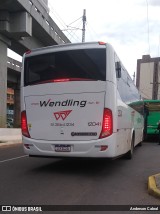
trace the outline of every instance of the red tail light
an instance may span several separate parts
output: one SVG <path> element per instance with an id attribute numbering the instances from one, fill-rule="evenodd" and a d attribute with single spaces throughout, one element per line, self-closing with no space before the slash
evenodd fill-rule
<path id="1" fill-rule="evenodd" d="M 61 79 L 54 79 L 53 82 L 67 82 L 71 80 L 68 78 L 63 78 Z"/>
<path id="2" fill-rule="evenodd" d="M 27 50 L 25 53 L 26 55 L 31 53 L 32 51 L 31 50 Z"/>
<path id="3" fill-rule="evenodd" d="M 53 83 L 65 82 L 74 81 L 97 81 L 93 79 L 79 78 L 62 78 L 60 79 L 51 79 L 43 81 L 41 81 L 37 83 L 35 83 L 35 85 L 38 84 Z"/>
<path id="4" fill-rule="evenodd" d="M 106 43 L 105 42 L 99 41 L 99 43 L 98 41 L 99 45 L 106 45 Z"/>
<path id="5" fill-rule="evenodd" d="M 100 136 L 100 138 L 104 138 L 110 136 L 113 132 L 113 122 L 112 111 L 109 109 L 104 109 L 103 120 L 102 130 Z"/>
<path id="6" fill-rule="evenodd" d="M 30 138 L 30 134 L 29 134 L 27 122 L 26 111 L 22 111 L 24 112 L 21 112 L 21 123 L 22 135 L 26 136 L 26 137 Z"/>

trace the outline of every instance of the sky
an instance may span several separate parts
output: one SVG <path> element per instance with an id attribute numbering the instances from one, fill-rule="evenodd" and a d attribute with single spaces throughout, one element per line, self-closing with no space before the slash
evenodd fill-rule
<path id="1" fill-rule="evenodd" d="M 69 34 L 66 30 L 68 25 L 72 27 L 77 27 L 82 29 L 82 20 L 83 10 L 86 9 L 86 16 L 87 20 L 86 25 L 86 33 L 85 40 L 86 42 L 93 41 L 102 41 L 110 43 L 114 48 L 122 62 L 132 77 L 134 72 L 136 72 L 137 60 L 142 58 L 142 55 L 150 54 L 152 58 L 160 56 L 160 0 L 101 0 L 97 1 L 89 0 L 47 0 L 50 8 L 50 14 L 52 17 L 67 36 L 72 42 L 81 42 L 82 38 L 82 30 L 75 30 L 69 31 Z"/>
<path id="2" fill-rule="evenodd" d="M 89 0 L 48 0 L 48 5 L 50 10 L 50 14 L 53 19 L 60 28 L 73 43 L 82 41 L 82 22 L 83 10 L 86 9 L 86 16 L 87 20 L 86 25 L 85 42 L 98 41 L 102 41 L 110 43 L 113 46 L 119 57 L 131 76 L 132 78 L 135 71 L 136 73 L 137 59 L 142 59 L 142 55 L 150 54 L 152 58 L 160 56 L 160 0 L 101 0 L 97 1 Z M 13 54 L 9 51 L 8 55 L 13 56 Z M 20 60 L 19 56 L 13 57 Z"/>

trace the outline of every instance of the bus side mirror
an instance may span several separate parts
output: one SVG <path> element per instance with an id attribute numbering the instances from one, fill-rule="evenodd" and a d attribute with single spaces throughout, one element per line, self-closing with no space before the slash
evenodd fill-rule
<path id="1" fill-rule="evenodd" d="M 118 62 L 115 62 L 116 73 L 116 77 L 119 78 L 121 78 L 121 62 L 117 61 Z"/>

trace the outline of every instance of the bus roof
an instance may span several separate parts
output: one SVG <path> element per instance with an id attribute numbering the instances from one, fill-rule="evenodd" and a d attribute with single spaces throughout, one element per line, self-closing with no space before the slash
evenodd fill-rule
<path id="1" fill-rule="evenodd" d="M 76 43 L 65 43 L 63 44 L 50 46 L 38 48 L 36 49 L 29 50 L 24 54 L 25 56 L 26 57 L 35 55 L 39 54 L 43 54 L 55 51 L 62 51 L 68 49 L 74 50 L 75 49 L 95 48 L 102 48 L 107 47 L 105 46 L 110 44 L 103 42 L 98 41 L 100 42 L 92 42 Z"/>

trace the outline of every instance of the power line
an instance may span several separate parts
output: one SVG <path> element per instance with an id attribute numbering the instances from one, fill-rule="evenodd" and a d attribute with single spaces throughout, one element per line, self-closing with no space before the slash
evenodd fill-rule
<path id="1" fill-rule="evenodd" d="M 73 33 L 73 34 L 69 31 L 74 29 L 68 29 L 68 26 L 70 26 L 66 24 L 57 12 L 53 8 L 51 4 L 49 4 L 50 10 L 50 12 L 52 16 L 53 19 L 53 16 L 55 20 L 56 19 L 60 25 L 62 27 L 60 27 L 62 31 L 66 31 L 64 33 L 67 37 L 72 38 L 74 38 L 75 41 L 79 42 L 80 40 L 77 35 Z M 73 23 L 79 20 L 80 18 L 76 20 L 73 22 Z M 64 29 L 66 30 L 63 30 Z"/>
<path id="2" fill-rule="evenodd" d="M 94 29 L 90 24 L 91 23 L 87 22 L 87 26 L 89 30 L 93 32 L 93 34 L 95 34 L 98 39 L 99 37 L 97 33 Z"/>
<path id="3" fill-rule="evenodd" d="M 66 31 L 66 33 L 69 33 L 70 37 L 70 41 L 73 37 L 75 41 L 80 42 L 81 42 L 80 38 L 76 35 L 76 33 L 78 30 L 82 30 L 80 27 L 80 26 L 82 23 L 80 20 L 75 27 L 71 26 L 68 25 L 67 29 L 62 30 L 62 31 Z"/>
<path id="4" fill-rule="evenodd" d="M 148 0 L 146 0 L 147 12 L 147 28 L 148 42 L 148 50 L 150 56 L 150 34 L 149 19 L 149 7 Z M 149 71 L 150 75 L 150 79 L 152 77 L 153 79 L 151 69 L 151 64 L 149 61 L 148 66 Z M 155 83 L 153 81 L 153 89 L 155 87 Z"/>
<path id="5" fill-rule="evenodd" d="M 82 15 L 81 17 L 77 19 L 68 25 L 66 26 L 69 26 L 81 19 L 82 19 Z"/>
<path id="6" fill-rule="evenodd" d="M 92 41 L 99 40 L 98 37 L 98 36 L 91 28 L 88 24 L 88 22 L 87 22 L 86 26 L 86 30 L 88 37 L 87 35 L 87 39 L 89 36 L 89 41 Z"/>
<path id="7" fill-rule="evenodd" d="M 80 40 L 76 34 L 75 35 L 70 33 L 71 32 L 67 31 L 65 32 L 69 34 L 65 36 L 70 36 L 68 35 L 72 36 L 70 38 L 74 38 L 75 41 L 80 42 Z M 72 39 L 70 39 L 70 40 L 71 40 Z"/>
<path id="8" fill-rule="evenodd" d="M 160 56 L 160 34 L 158 37 L 159 42 L 158 40 L 158 56 Z"/>
<path id="9" fill-rule="evenodd" d="M 148 40 L 148 49 L 150 55 L 150 38 L 149 33 L 150 35 L 149 21 L 149 9 L 148 0 L 146 0 L 147 10 L 147 26 Z"/>
<path id="10" fill-rule="evenodd" d="M 57 13 L 53 8 L 51 4 L 49 4 L 51 14 L 57 19 L 61 26 L 61 29 L 67 37 L 70 37 L 70 40 L 74 38 L 74 40 L 80 42 L 80 40 L 76 34 L 77 30 L 81 30 L 83 32 L 82 36 L 82 40 L 84 40 L 84 36 L 85 28 L 86 17 L 85 14 L 79 18 L 75 20 L 69 24 L 67 25 L 63 20 Z M 80 18 L 82 22 L 83 20 L 83 28 L 79 28 L 80 24 L 79 23 L 78 27 L 70 26 L 72 25 L 76 23 L 76 22 L 80 20 Z"/>
<path id="11" fill-rule="evenodd" d="M 62 26 L 65 27 L 67 26 L 65 22 L 64 21 L 56 11 L 55 8 L 54 10 L 51 4 L 49 4 L 50 12 L 51 12 L 54 17 L 55 15 L 55 17 Z"/>
<path id="12" fill-rule="evenodd" d="M 80 41 L 81 41 L 77 35 L 76 36 L 76 32 L 79 30 L 83 30 L 80 28 L 80 25 L 83 23 L 79 22 L 75 28 L 74 26 L 71 30 L 70 36 L 71 35 L 70 41 L 74 35 L 76 37 L 80 43 Z"/>

